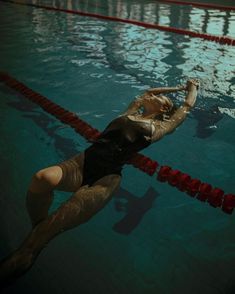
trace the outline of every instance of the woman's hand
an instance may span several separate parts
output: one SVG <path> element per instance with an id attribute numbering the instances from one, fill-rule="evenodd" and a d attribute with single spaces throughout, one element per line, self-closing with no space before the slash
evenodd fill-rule
<path id="1" fill-rule="evenodd" d="M 184 106 L 189 109 L 193 107 L 195 103 L 197 94 L 197 88 L 198 90 L 200 83 L 198 82 L 200 81 L 195 79 L 191 79 L 187 81 L 187 88 L 188 92 L 186 97 L 185 100 Z"/>
<path id="2" fill-rule="evenodd" d="M 186 86 L 188 91 L 197 90 L 198 90 L 198 89 L 200 85 L 200 84 L 199 80 L 195 79 L 191 79 L 187 81 L 187 86 Z"/>
<path id="3" fill-rule="evenodd" d="M 181 85 L 177 86 L 178 91 L 182 91 L 187 90 L 187 85 Z"/>

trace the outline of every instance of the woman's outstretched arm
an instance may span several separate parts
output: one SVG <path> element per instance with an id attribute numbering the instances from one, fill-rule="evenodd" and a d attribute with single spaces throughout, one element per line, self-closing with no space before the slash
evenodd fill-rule
<path id="1" fill-rule="evenodd" d="M 156 88 L 152 88 L 148 90 L 142 95 L 130 103 L 127 109 L 123 114 L 124 115 L 130 115 L 136 113 L 142 106 L 144 107 L 147 102 L 148 104 L 150 96 L 161 94 L 185 90 L 188 88 L 185 86 L 179 86 L 177 87 L 172 87 Z"/>
<path id="2" fill-rule="evenodd" d="M 166 87 L 156 88 L 152 88 L 148 90 L 147 89 L 147 93 L 157 95 L 161 94 L 165 94 L 169 93 L 174 92 L 185 90 L 187 90 L 187 87 L 185 86 L 179 86 L 175 87 Z"/>
<path id="3" fill-rule="evenodd" d="M 187 88 L 188 92 L 183 105 L 174 112 L 172 116 L 171 116 L 166 120 L 160 122 L 160 124 L 158 120 L 155 125 L 156 130 L 152 138 L 152 142 L 154 142 L 160 139 L 165 135 L 173 132 L 185 119 L 190 110 L 194 105 L 196 100 L 197 92 L 198 86 L 199 88 L 199 84 L 200 83 L 195 80 L 189 80 L 187 83 Z"/>

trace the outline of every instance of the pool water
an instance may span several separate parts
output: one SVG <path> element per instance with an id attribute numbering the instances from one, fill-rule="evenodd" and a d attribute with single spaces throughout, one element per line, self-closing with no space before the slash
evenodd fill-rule
<path id="1" fill-rule="evenodd" d="M 184 123 L 172 134 L 141 152 L 162 164 L 169 165 L 222 189 L 227 193 L 234 193 L 235 153 L 234 121 L 235 117 L 234 86 L 235 51 L 234 47 L 176 34 L 125 24 L 0 2 L 0 70 L 4 70 L 33 89 L 69 110 L 75 112 L 83 119 L 101 131 L 108 122 L 124 111 L 132 99 L 150 87 L 182 85 L 189 78 L 196 77 L 201 80 L 201 88 L 195 108 Z M 160 294 L 191 293 L 235 293 L 234 273 L 235 269 L 235 215 L 227 215 L 221 211 L 190 197 L 166 184 L 159 182 L 131 166 L 125 166 L 121 188 L 106 207 L 86 224 L 62 234 L 49 243 L 29 272 L 3 293 L 115 293 L 119 294 L 134 293 Z M 25 194 L 32 174 L 40 169 L 54 164 L 84 150 L 89 144 L 69 127 L 64 125 L 35 105 L 0 83 L 0 123 L 1 141 L 0 148 L 1 166 L 0 227 L 1 231 L 0 258 L 4 257 L 21 243 L 30 229 L 30 224 L 25 207 Z M 179 5 L 168 5 L 151 1 L 62 1 L 49 1 L 32 2 L 139 20 L 213 34 L 235 37 L 235 12 L 226 12 L 212 9 L 208 10 Z M 55 209 L 69 197 L 69 193 L 57 192 L 51 210 Z M 183 94 L 170 95 L 176 104 L 180 106 L 184 98 Z"/>

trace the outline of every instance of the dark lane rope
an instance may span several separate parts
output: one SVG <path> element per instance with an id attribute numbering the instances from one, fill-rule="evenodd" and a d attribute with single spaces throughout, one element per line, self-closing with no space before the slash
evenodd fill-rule
<path id="1" fill-rule="evenodd" d="M 159 166 L 158 162 L 154 161 L 147 157 L 139 153 L 136 153 L 127 164 L 130 164 L 151 176 L 157 173 L 157 180 L 163 182 L 167 182 L 181 191 L 185 192 L 192 197 L 194 197 L 204 202 L 208 202 L 212 207 L 220 207 L 225 213 L 231 214 L 235 206 L 235 195 L 230 193 L 225 195 L 223 190 L 219 188 L 213 188 L 210 184 L 202 182 L 198 179 L 191 178 L 191 176 L 178 170 L 174 170 L 168 166 Z M 15 90 L 19 93 L 39 106 L 45 111 L 51 114 L 63 123 L 72 127 L 75 131 L 88 140 L 93 140 L 99 136 L 100 132 L 89 125 L 72 112 L 68 111 L 57 104 L 51 101 L 47 98 L 29 88 L 25 85 L 4 72 L 0 72 L 0 81 L 4 82 L 9 87 Z"/>
<path id="2" fill-rule="evenodd" d="M 156 0 L 157 2 L 161 2 L 169 4 L 189 5 L 201 8 L 216 9 L 223 10 L 227 10 L 232 11 L 230 10 L 235 10 L 235 6 L 220 5 L 216 4 L 204 3 L 183 1 L 171 0 Z"/>
<path id="3" fill-rule="evenodd" d="M 80 15 L 83 16 L 92 17 L 106 20 L 111 21 L 126 23 L 135 25 L 140 26 L 151 29 L 155 29 L 189 36 L 195 38 L 200 38 L 217 43 L 235 46 L 235 39 L 228 37 L 212 35 L 203 33 L 199 33 L 184 29 L 179 29 L 179 28 L 163 26 L 161 25 L 148 23 L 135 20 L 125 19 L 117 17 L 109 16 L 98 14 L 85 12 L 81 11 L 71 10 L 42 5 L 35 4 L 29 3 L 24 3 L 11 0 L 0 0 L 0 1 L 5 2 L 22 5 L 54 11 L 67 13 Z"/>

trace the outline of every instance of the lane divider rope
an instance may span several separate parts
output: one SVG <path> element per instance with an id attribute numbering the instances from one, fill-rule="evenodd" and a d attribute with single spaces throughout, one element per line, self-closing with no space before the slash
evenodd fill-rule
<path id="1" fill-rule="evenodd" d="M 222 10 L 227 10 L 232 11 L 230 10 L 235 10 L 235 6 L 229 6 L 214 4 L 207 3 L 191 2 L 182 1 L 172 0 L 156 0 L 157 2 L 161 2 L 169 4 L 189 5 L 201 8 L 217 9 Z"/>
<path id="2" fill-rule="evenodd" d="M 189 2 L 173 0 L 156 0 L 157 2 L 161 2 L 166 4 L 169 5 L 176 4 L 183 5 L 187 5 L 192 6 L 203 9 L 212 9 L 223 10 L 228 11 L 235 10 L 235 6 L 222 5 L 206 3 L 193 2 Z M 102 9 L 108 9 L 108 5 L 101 5 L 100 3 L 94 2 L 96 3 L 89 3 L 89 6 L 98 7 Z M 86 0 L 80 0 L 79 3 L 87 4 Z"/>
<path id="3" fill-rule="evenodd" d="M 118 22 L 131 24 L 143 27 L 150 29 L 156 29 L 161 31 L 165 31 L 178 34 L 185 35 L 195 38 L 201 38 L 210 41 L 222 44 L 228 45 L 235 46 L 235 39 L 230 37 L 224 36 L 220 36 L 212 35 L 204 33 L 200 33 L 184 29 L 177 28 L 173 27 L 162 26 L 162 25 L 148 23 L 135 20 L 131 19 L 125 19 L 117 17 L 109 16 L 98 14 L 85 12 L 60 8 L 56 8 L 54 7 L 36 4 L 28 3 L 24 3 L 11 0 L 0 0 L 0 1 L 4 2 L 8 2 L 13 4 L 17 4 L 26 6 L 30 6 L 36 8 L 46 9 L 47 10 L 67 13 L 80 15 L 83 16 L 92 17 L 105 20 Z"/>
<path id="4" fill-rule="evenodd" d="M 204 202 L 208 202 L 212 207 L 220 207 L 226 213 L 231 214 L 235 206 L 235 194 L 230 193 L 225 195 L 224 190 L 203 182 L 198 179 L 193 178 L 189 175 L 178 170 L 175 170 L 168 166 L 160 166 L 159 163 L 139 153 L 136 153 L 127 164 L 130 164 L 151 176 L 157 173 L 156 179 L 161 182 L 166 182 L 181 191 L 185 192 L 192 197 Z M 63 123 L 72 127 L 75 131 L 88 140 L 93 140 L 99 137 L 101 133 L 90 125 L 81 119 L 75 114 L 67 110 L 38 93 L 34 91 L 5 72 L 0 72 L 0 81 L 4 82 L 4 84 L 13 89 L 31 101 L 35 103 L 48 113 L 55 117 Z"/>

